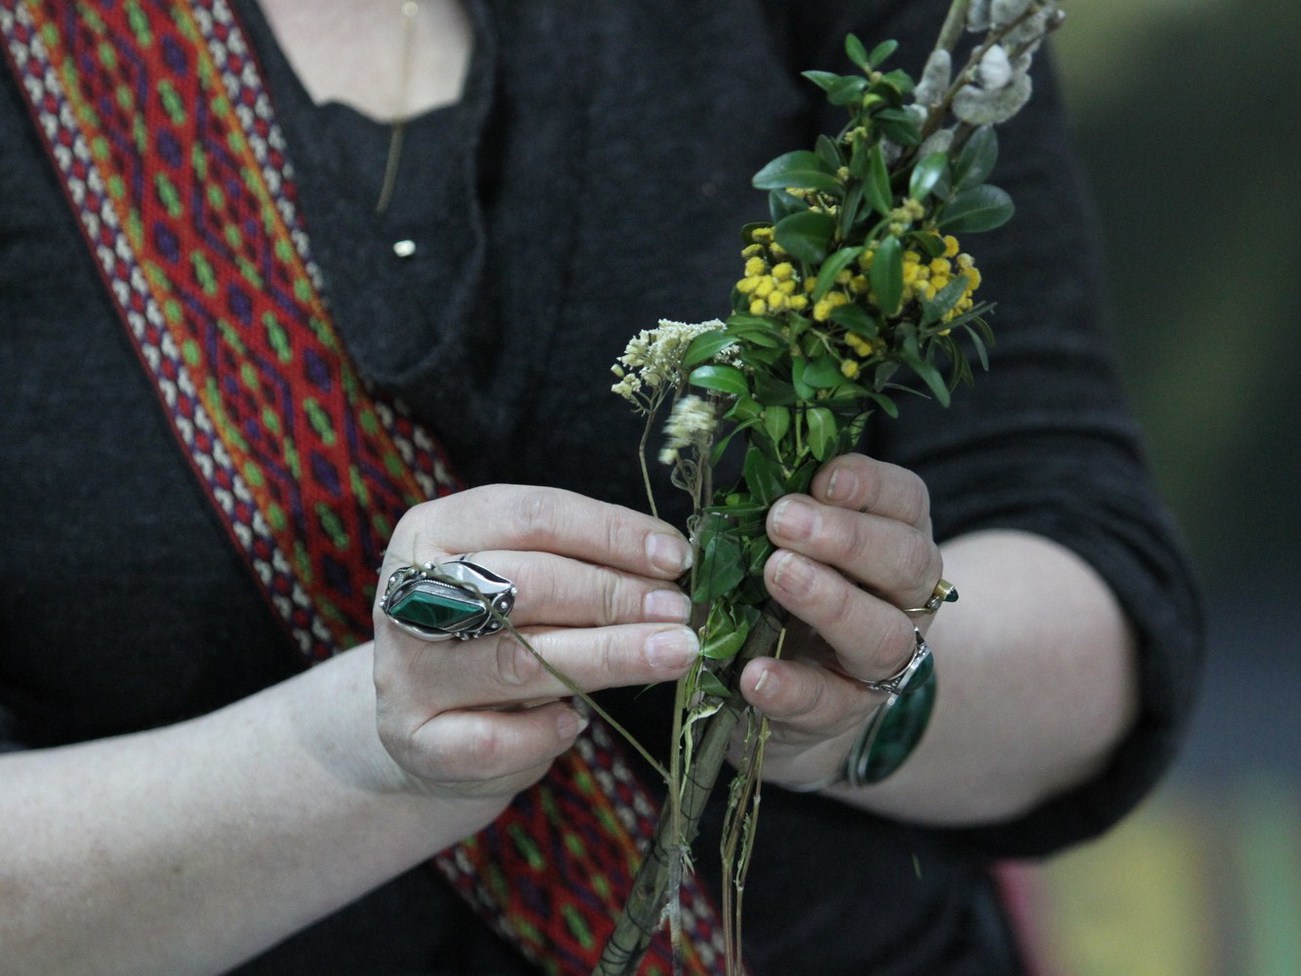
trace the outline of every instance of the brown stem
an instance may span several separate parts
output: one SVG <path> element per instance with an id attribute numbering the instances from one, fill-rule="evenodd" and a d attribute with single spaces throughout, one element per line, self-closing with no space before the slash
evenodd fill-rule
<path id="1" fill-rule="evenodd" d="M 726 703 L 704 722 L 705 729 L 682 792 L 680 825 L 675 829 L 671 803 L 665 805 L 649 850 L 643 860 L 624 908 L 592 976 L 634 976 L 650 942 L 659 928 L 668 897 L 672 859 L 682 857 L 682 852 L 694 839 L 707 804 L 725 760 L 733 733 L 748 706 L 737 689 L 733 690 Z M 771 653 L 780 635 L 781 624 L 772 613 L 766 611 L 754 626 L 744 648 L 737 658 L 733 674 L 738 676 L 744 661 Z"/>

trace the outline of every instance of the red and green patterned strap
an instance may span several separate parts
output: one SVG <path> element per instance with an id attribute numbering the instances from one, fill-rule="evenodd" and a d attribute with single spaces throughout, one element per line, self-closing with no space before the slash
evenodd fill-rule
<path id="1" fill-rule="evenodd" d="M 395 522 L 410 505 L 460 488 L 436 440 L 395 407 L 377 398 L 357 376 L 335 331 L 296 203 L 292 169 L 252 52 L 226 0 L 122 0 L 112 3 L 0 0 L 0 24 L 8 57 L 104 280 L 188 460 L 268 599 L 308 661 L 320 661 L 368 638 L 376 568 Z M 599 721 L 582 740 L 488 829 L 434 859 L 441 871 L 493 926 L 547 972 L 577 976 L 591 972 L 656 821 L 653 807 Z M 683 915 L 690 938 L 685 971 L 708 974 L 721 965 L 713 907 L 694 881 L 683 888 Z M 668 974 L 670 953 L 660 937 L 641 972 Z"/>

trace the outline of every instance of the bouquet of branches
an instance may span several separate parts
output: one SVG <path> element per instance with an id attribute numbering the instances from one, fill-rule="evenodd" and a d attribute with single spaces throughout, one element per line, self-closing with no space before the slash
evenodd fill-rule
<path id="1" fill-rule="evenodd" d="M 659 461 L 673 466 L 675 483 L 693 499 L 689 531 L 697 553 L 689 588 L 700 617 L 701 654 L 697 665 L 678 683 L 666 805 L 654 844 L 597 973 L 606 975 L 635 973 L 645 946 L 665 916 L 679 939 L 674 902 L 696 828 L 732 742 L 740 737 L 745 745 L 730 790 L 722 853 L 728 885 L 723 893 L 729 972 L 739 972 L 741 898 L 757 816 L 766 724 L 741 697 L 736 681 L 745 660 L 781 653 L 784 619 L 765 591 L 761 570 L 773 549 L 764 529 L 767 510 L 782 495 L 807 491 L 820 464 L 855 447 L 873 411 L 894 417 L 900 393 L 922 393 L 947 406 L 954 389 L 973 378 L 972 358 L 987 369 L 989 304 L 976 298 L 983 278 L 962 237 L 1001 226 L 1014 214 L 1007 192 L 987 183 L 998 154 L 995 126 L 1016 114 L 1031 96 L 1031 57 L 1063 17 L 1057 0 L 954 0 L 919 79 L 887 66 L 896 42 L 867 47 L 852 34 L 845 41 L 851 72 L 807 71 L 805 77 L 848 114 L 842 130 L 767 163 L 753 178 L 754 187 L 768 192 L 770 219 L 741 229 L 743 273 L 732 287 L 729 317 L 696 325 L 664 321 L 634 338 L 614 368 L 617 391 L 648 418 L 641 444 L 643 470 L 656 417 L 669 410 Z M 728 449 L 741 454 L 741 479 L 717 485 L 714 472 Z"/>

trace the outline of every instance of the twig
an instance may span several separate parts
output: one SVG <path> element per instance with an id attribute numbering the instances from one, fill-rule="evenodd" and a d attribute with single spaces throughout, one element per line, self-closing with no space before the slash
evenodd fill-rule
<path id="1" fill-rule="evenodd" d="M 689 774 L 682 784 L 680 825 L 676 827 L 670 804 L 662 813 L 655 836 L 639 870 L 623 912 L 592 976 L 633 976 L 651 940 L 659 929 L 668 894 L 672 860 L 681 859 L 683 846 L 693 841 L 715 783 L 724 763 L 733 733 L 748 707 L 739 690 L 734 689 L 722 707 L 706 721 L 704 733 Z M 781 624 L 772 613 L 765 612 L 756 623 L 738 659 L 734 673 L 738 675 L 745 660 L 770 654 L 781 633 Z"/>

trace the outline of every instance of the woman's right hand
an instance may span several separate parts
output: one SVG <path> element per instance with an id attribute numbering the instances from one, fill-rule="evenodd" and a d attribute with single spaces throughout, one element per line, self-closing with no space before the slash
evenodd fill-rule
<path id="1" fill-rule="evenodd" d="M 542 658 L 584 691 L 673 680 L 685 672 L 698 653 L 697 637 L 688 625 L 690 602 L 674 582 L 689 566 L 690 546 L 677 530 L 656 518 L 558 489 L 499 485 L 469 489 L 410 509 L 397 526 L 379 575 L 380 593 L 392 573 L 403 566 L 444 562 L 462 555 L 515 583 L 518 591 L 511 621 Z M 467 641 L 428 642 L 402 631 L 380 609 L 376 601 L 374 671 L 380 739 L 412 789 L 423 794 L 508 804 L 514 795 L 542 777 L 552 761 L 571 746 L 585 723 L 568 701 L 571 691 L 545 669 L 539 659 L 506 631 Z"/>

